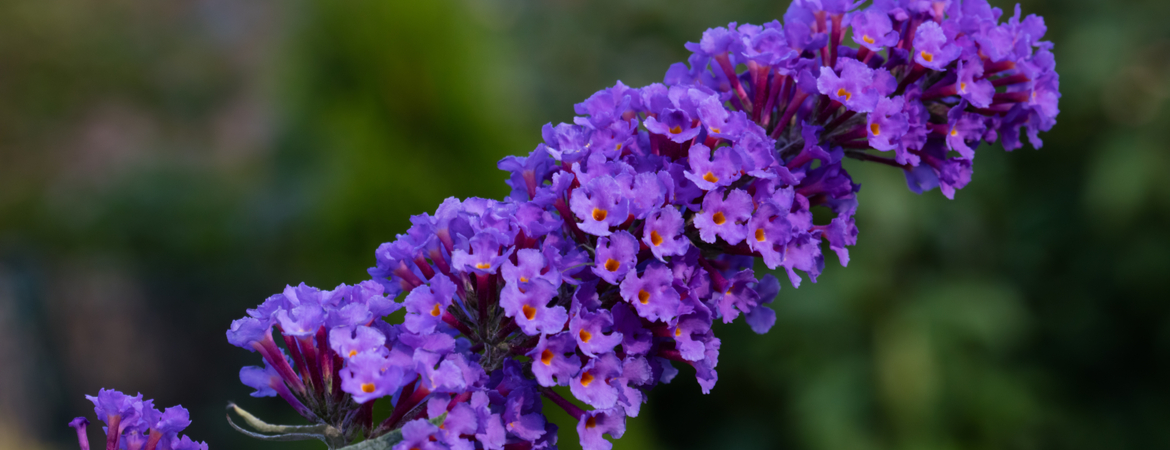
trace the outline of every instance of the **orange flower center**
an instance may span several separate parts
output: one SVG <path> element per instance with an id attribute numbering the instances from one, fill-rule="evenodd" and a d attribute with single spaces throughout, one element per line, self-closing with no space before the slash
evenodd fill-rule
<path id="1" fill-rule="evenodd" d="M 581 380 L 581 382 L 582 386 L 587 387 L 594 381 L 594 377 L 591 373 L 587 372 L 586 372 L 582 375 Z"/>
<path id="2" fill-rule="evenodd" d="M 717 225 L 721 225 L 725 223 L 726 222 L 726 218 L 723 212 L 717 212 L 713 214 L 712 219 L 713 223 Z"/>
<path id="3" fill-rule="evenodd" d="M 441 312 L 439 304 L 435 304 L 430 312 L 430 313 L 433 317 L 437 317 L 440 316 Z"/>
<path id="4" fill-rule="evenodd" d="M 755 239 L 759 242 L 763 242 L 767 239 L 766 238 L 765 232 L 763 228 L 758 228 L 755 232 Z"/>
<path id="5" fill-rule="evenodd" d="M 868 44 L 874 44 L 875 42 L 875 40 L 869 36 L 868 35 L 864 35 L 862 38 L 862 40 Z"/>
<path id="6" fill-rule="evenodd" d="M 847 101 L 851 99 L 852 94 L 844 88 L 840 88 L 837 92 L 837 96 L 839 97 L 843 97 Z"/>
<path id="7" fill-rule="evenodd" d="M 581 341 L 587 343 L 591 340 L 592 336 L 592 334 L 586 330 L 582 329 L 581 331 L 580 329 L 579 336 Z"/>
<path id="8" fill-rule="evenodd" d="M 663 239 L 660 234 L 656 231 L 651 231 L 650 236 L 651 243 L 656 246 L 662 245 Z"/>
<path id="9" fill-rule="evenodd" d="M 920 54 L 923 60 L 927 62 L 932 62 L 934 57 L 934 55 L 928 52 L 924 51 L 920 52 Z"/>
<path id="10" fill-rule="evenodd" d="M 536 312 L 535 308 L 529 305 L 522 305 L 522 311 L 523 315 L 529 320 L 533 320 L 535 316 Z"/>
<path id="11" fill-rule="evenodd" d="M 678 337 L 682 335 L 681 329 L 676 328 L 675 333 L 675 337 Z"/>
<path id="12" fill-rule="evenodd" d="M 603 209 L 594 208 L 592 212 L 592 216 L 595 221 L 604 221 L 607 216 L 607 211 Z"/>
<path id="13" fill-rule="evenodd" d="M 706 181 L 711 183 L 715 183 L 718 182 L 719 178 L 714 175 L 711 171 L 708 171 L 702 178 Z"/>
<path id="14" fill-rule="evenodd" d="M 490 264 L 486 263 L 478 263 L 474 266 L 478 269 L 485 270 L 490 268 Z"/>
<path id="15" fill-rule="evenodd" d="M 551 364 L 554 355 L 552 351 L 546 348 L 541 354 L 541 358 L 540 359 L 543 364 L 547 366 Z"/>
<path id="16" fill-rule="evenodd" d="M 648 304 L 650 297 L 650 293 L 645 290 L 640 290 L 638 294 L 638 299 L 640 303 L 644 304 Z"/>
<path id="17" fill-rule="evenodd" d="M 352 349 L 348 354 L 348 357 L 352 358 L 353 357 L 358 353 L 356 349 Z"/>
<path id="18" fill-rule="evenodd" d="M 676 125 L 669 130 L 671 134 L 678 134 L 682 132 L 681 126 Z"/>
<path id="19" fill-rule="evenodd" d="M 362 383 L 360 386 L 362 392 L 367 393 L 371 393 L 375 391 L 376 389 L 375 384 L 371 383 Z"/>
<path id="20" fill-rule="evenodd" d="M 595 417 L 588 417 L 585 423 L 585 427 L 588 429 L 591 429 L 596 427 L 596 421 Z"/>
<path id="21" fill-rule="evenodd" d="M 875 123 L 871 124 L 870 129 L 873 135 L 875 136 L 879 136 L 880 134 L 880 126 L 878 123 Z"/>
<path id="22" fill-rule="evenodd" d="M 606 260 L 604 264 L 604 268 L 610 272 L 614 272 L 620 268 L 620 262 L 611 258 Z"/>

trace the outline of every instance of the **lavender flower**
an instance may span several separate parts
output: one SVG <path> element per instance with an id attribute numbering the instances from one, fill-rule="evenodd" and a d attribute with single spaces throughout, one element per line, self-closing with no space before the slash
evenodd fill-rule
<path id="1" fill-rule="evenodd" d="M 180 450 L 207 450 L 207 443 L 192 441 L 186 436 L 177 435 L 190 425 L 189 412 L 181 406 L 168 407 L 163 411 L 155 410 L 152 400 L 142 398 L 142 394 L 132 397 L 115 390 L 101 389 L 97 396 L 85 396 L 94 404 L 96 417 L 106 424 L 106 449 L 147 450 L 163 449 Z M 90 450 L 86 428 L 90 422 L 83 417 L 77 417 L 68 424 L 76 430 L 81 450 Z"/>
<path id="2" fill-rule="evenodd" d="M 1043 19 L 1019 13 L 1000 24 L 1001 13 L 981 0 L 958 2 L 877 2 L 863 10 L 847 0 L 794 1 L 782 23 L 733 24 L 704 31 L 687 62 L 671 66 L 662 82 L 635 89 L 619 82 L 576 105 L 573 123 L 544 126 L 543 141 L 527 156 L 509 156 L 498 162 L 512 191 L 505 200 L 447 199 L 435 212 L 412 217 L 410 230 L 376 249 L 371 281 L 324 291 L 301 285 L 269 298 L 228 329 L 229 343 L 260 353 L 266 366 L 244 368 L 239 376 L 261 396 L 280 396 L 310 421 L 335 432 L 334 444 L 364 437 L 397 448 L 554 448 L 558 430 L 544 418 L 541 399 L 549 399 L 578 421 L 576 432 L 585 449 L 608 449 L 624 433 L 626 417 L 637 417 L 648 390 L 674 379 L 683 364 L 691 367 L 704 394 L 716 386 L 721 341 L 711 328 L 716 319 L 728 324 L 741 316 L 754 332 L 766 333 L 777 321 L 770 307 L 781 287 L 775 275 L 754 270 L 755 257 L 798 288 L 805 275 L 815 283 L 824 268 L 823 241 L 844 266 L 859 235 L 855 219 L 860 185 L 854 182 L 845 160 L 871 161 L 903 170 L 909 189 L 919 193 L 938 187 L 948 199 L 972 180 L 975 151 L 999 138 L 1008 151 L 1021 146 L 1021 128 L 1035 147 L 1059 114 L 1059 79 Z M 134 399 L 109 397 L 104 417 L 135 417 Z M 585 411 L 550 389 L 562 385 L 591 409 Z M 389 403 L 390 417 L 373 424 L 373 403 Z M 406 308 L 403 323 L 387 323 L 387 313 Z M 851 32 L 856 48 L 842 41 Z"/>

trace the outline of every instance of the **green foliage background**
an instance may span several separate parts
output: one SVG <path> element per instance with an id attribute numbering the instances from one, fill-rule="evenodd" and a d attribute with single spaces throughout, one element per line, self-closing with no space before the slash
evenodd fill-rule
<path id="1" fill-rule="evenodd" d="M 271 420 L 297 420 L 275 399 L 250 399 L 235 373 L 257 357 L 227 344 L 222 333 L 233 318 L 290 282 L 326 287 L 363 280 L 376 246 L 406 229 L 408 215 L 431 210 L 446 196 L 501 197 L 507 192 L 495 160 L 534 148 L 541 124 L 571 120 L 573 104 L 620 79 L 633 87 L 655 82 L 705 29 L 732 21 L 762 23 L 782 16 L 784 1 L 605 0 L 259 1 L 37 0 L 0 2 L 0 424 L 0 448 L 76 448 L 65 422 L 93 410 L 81 396 L 109 386 L 191 408 L 195 422 L 188 433 L 218 448 L 284 448 L 235 435 L 223 420 L 223 405 L 230 399 Z M 1022 9 L 1045 16 L 1062 78 L 1062 115 L 1040 151 L 981 148 L 973 182 L 950 202 L 936 191 L 919 196 L 907 191 L 900 173 L 858 163 L 848 167 L 860 184 L 859 238 L 850 267 L 829 266 L 818 284 L 786 285 L 775 303 L 779 322 L 769 335 L 755 336 L 742 324 L 717 327 L 724 341 L 718 388 L 705 397 L 686 371 L 672 384 L 657 389 L 616 448 L 987 449 L 1170 449 L 1170 314 L 1164 282 L 1170 275 L 1170 154 L 1166 141 L 1170 87 L 1170 3 L 1159 1 L 1033 0 Z M 550 409 L 562 425 L 561 448 L 576 448 L 576 436 L 563 413 Z"/>

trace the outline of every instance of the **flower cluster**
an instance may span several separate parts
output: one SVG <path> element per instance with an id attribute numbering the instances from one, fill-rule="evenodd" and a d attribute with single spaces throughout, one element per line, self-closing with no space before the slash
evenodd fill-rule
<path id="1" fill-rule="evenodd" d="M 937 186 L 949 198 L 970 180 L 975 147 L 1002 138 L 1005 149 L 1019 148 L 1021 127 L 1038 148 L 1038 133 L 1053 126 L 1057 112 L 1058 79 L 1042 19 L 1017 13 L 1005 23 L 985 1 L 878 0 L 864 9 L 849 0 L 796 0 L 780 22 L 709 29 L 691 49 L 689 64 L 672 65 L 662 83 L 634 89 L 619 82 L 575 106 L 578 116 L 571 124 L 545 125 L 542 143 L 526 157 L 506 157 L 498 163 L 513 191 L 505 200 L 448 198 L 433 214 L 414 215 L 409 231 L 377 249 L 373 280 L 324 292 L 301 284 L 272 297 L 232 325 L 227 335 L 232 344 L 261 353 L 267 365 L 241 370 L 241 380 L 262 396 L 280 395 L 307 418 L 368 439 L 400 429 L 403 440 L 395 448 L 553 448 L 558 435 L 540 409 L 545 398 L 575 417 L 581 445 L 588 450 L 610 448 L 603 436 L 621 437 L 627 417 L 637 416 L 649 390 L 687 369 L 706 393 L 716 384 L 720 344 L 712 325 L 742 316 L 756 333 L 768 332 L 776 317 L 768 306 L 781 288 L 772 274 L 756 275 L 756 259 L 770 270 L 782 268 L 795 288 L 805 276 L 815 282 L 823 268 L 822 241 L 846 266 L 858 233 L 853 217 L 859 188 L 842 165 L 849 158 L 903 168 L 910 188 L 919 193 Z M 381 398 L 394 404 L 390 417 L 374 425 L 369 406 Z M 390 324 L 384 317 L 404 308 L 402 323 Z M 427 421 L 446 414 L 442 428 Z M 894 152 L 892 159 L 867 152 Z M 278 330 L 284 349 L 272 336 Z"/>
<path id="2" fill-rule="evenodd" d="M 191 423 L 188 411 L 180 405 L 167 408 L 163 411 L 156 410 L 151 399 L 144 400 L 141 394 L 132 397 L 118 391 L 103 389 L 95 396 L 85 396 L 93 403 L 96 416 L 106 424 L 106 450 L 208 450 L 207 443 L 191 441 L 190 437 L 177 435 Z M 89 444 L 86 428 L 90 422 L 83 417 L 76 417 L 69 425 L 76 429 L 81 450 L 89 450 Z"/>

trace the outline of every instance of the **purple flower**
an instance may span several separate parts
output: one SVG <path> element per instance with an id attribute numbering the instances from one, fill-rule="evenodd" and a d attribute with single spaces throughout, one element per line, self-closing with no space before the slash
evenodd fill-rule
<path id="1" fill-rule="evenodd" d="M 612 329 L 613 319 L 610 311 L 603 309 L 593 312 L 582 309 L 571 318 L 569 324 L 569 333 L 576 341 L 577 345 L 582 353 L 589 357 L 611 352 L 615 346 L 622 342 L 622 335 L 618 332 L 611 332 L 606 335 L 606 331 Z"/>
<path id="2" fill-rule="evenodd" d="M 592 270 L 599 277 L 611 284 L 616 285 L 633 268 L 637 261 L 636 257 L 639 247 L 636 239 L 626 231 L 619 231 L 607 237 L 598 238 L 594 268 Z"/>
<path id="3" fill-rule="evenodd" d="M 610 236 L 609 227 L 619 225 L 626 221 L 628 216 L 628 201 L 620 195 L 620 186 L 611 176 L 596 177 L 580 188 L 574 191 L 570 199 L 570 206 L 572 211 L 581 222 L 577 225 L 582 231 L 598 236 Z"/>
<path id="4" fill-rule="evenodd" d="M 406 309 L 404 324 L 408 330 L 417 333 L 429 333 L 442 323 L 442 317 L 444 313 L 451 304 L 456 290 L 454 283 L 444 275 L 436 274 L 427 285 L 420 286 L 411 291 L 406 297 L 403 302 Z"/>
<path id="5" fill-rule="evenodd" d="M 909 123 L 903 110 L 905 101 L 902 96 L 891 98 L 880 98 L 873 112 L 867 115 L 867 135 L 869 144 L 875 149 L 885 151 L 896 149 L 902 138 L 909 129 Z"/>
<path id="6" fill-rule="evenodd" d="M 345 368 L 340 371 L 342 390 L 352 395 L 355 402 L 361 403 L 392 394 L 400 388 L 406 380 L 403 368 L 392 364 L 384 355 L 373 352 L 360 353 L 349 359 Z"/>
<path id="7" fill-rule="evenodd" d="M 751 287 L 757 283 L 752 270 L 742 270 L 729 280 L 731 284 L 718 300 L 718 308 L 725 324 L 735 320 L 741 312 L 746 313 L 751 312 L 758 304 L 758 293 Z"/>
<path id="8" fill-rule="evenodd" d="M 635 308 L 640 316 L 651 321 L 669 322 L 675 318 L 681 303 L 679 295 L 673 286 L 673 270 L 656 261 L 649 264 L 640 278 L 636 273 L 632 273 L 623 280 L 620 287 L 620 292 L 623 298 Z"/>
<path id="9" fill-rule="evenodd" d="M 541 279 L 550 283 L 555 287 L 560 286 L 562 278 L 560 272 L 556 270 L 551 270 L 547 259 L 539 249 L 523 249 L 516 252 L 518 262 L 514 264 L 510 261 L 505 262 L 501 269 L 502 278 L 509 284 L 515 283 L 522 286 L 535 280 Z"/>
<path id="10" fill-rule="evenodd" d="M 584 365 L 579 373 L 569 382 L 570 390 L 576 398 L 597 409 L 606 409 L 611 408 L 617 404 L 619 392 L 611 383 L 612 379 L 619 377 L 622 373 L 622 362 L 614 353 L 606 353 L 592 359 Z"/>
<path id="11" fill-rule="evenodd" d="M 650 250 L 653 255 L 661 261 L 665 261 L 665 257 L 685 254 L 690 245 L 690 241 L 683 235 L 684 227 L 684 221 L 680 212 L 673 207 L 665 207 L 655 211 L 647 216 L 644 228 L 642 241 Z"/>
<path id="12" fill-rule="evenodd" d="M 710 191 L 720 187 L 729 186 L 740 178 L 740 163 L 738 155 L 731 147 L 719 147 L 714 153 L 714 159 L 711 158 L 712 154 L 711 149 L 701 144 L 694 144 L 689 151 L 689 158 L 690 170 L 685 172 L 685 176 L 703 190 Z"/>
<path id="13" fill-rule="evenodd" d="M 652 116 L 647 118 L 643 123 L 647 130 L 652 133 L 665 136 L 670 140 L 677 143 L 682 143 L 694 139 L 699 133 L 701 129 L 684 110 L 670 108 L 660 112 L 657 117 Z"/>
<path id="14" fill-rule="evenodd" d="M 403 440 L 393 446 L 393 450 L 437 450 L 444 449 L 443 445 L 433 439 L 439 428 L 428 421 L 424 419 L 417 419 L 406 423 L 402 428 L 402 434 Z"/>
<path id="15" fill-rule="evenodd" d="M 982 60 L 975 58 L 965 59 L 958 62 L 958 77 L 955 84 L 955 89 L 959 96 L 978 108 L 985 108 L 990 106 L 995 92 L 995 88 L 990 81 L 982 77 L 984 69 Z"/>
<path id="16" fill-rule="evenodd" d="M 962 101 L 948 112 L 948 122 L 946 130 L 946 141 L 948 148 L 957 151 L 965 159 L 970 160 L 974 158 L 974 150 L 966 144 L 968 140 L 979 142 L 985 130 L 985 126 L 979 115 L 965 112 L 966 101 Z"/>
<path id="17" fill-rule="evenodd" d="M 557 295 L 557 289 L 550 283 L 544 279 L 534 279 L 526 283 L 519 282 L 506 284 L 501 294 L 500 305 L 504 310 L 506 316 L 514 319 L 524 333 L 531 335 L 537 335 L 545 333 L 553 333 L 562 330 L 569 316 L 563 306 L 548 306 L 549 302 Z"/>
<path id="18" fill-rule="evenodd" d="M 379 350 L 385 348 L 386 337 L 379 331 L 373 328 L 365 326 L 339 327 L 329 330 L 328 339 L 332 350 L 344 358 L 351 358 L 360 353 Z"/>
<path id="19" fill-rule="evenodd" d="M 580 417 L 577 428 L 581 446 L 583 450 L 612 450 L 612 444 L 604 438 L 602 434 L 608 434 L 612 438 L 617 439 L 621 438 L 625 430 L 625 416 L 620 408 L 602 410 L 587 411 Z"/>
<path id="20" fill-rule="evenodd" d="M 722 190 L 712 191 L 704 198 L 702 211 L 694 217 L 694 224 L 700 233 L 700 238 L 705 242 L 713 244 L 716 240 L 716 236 L 720 237 L 730 245 L 734 245 L 743 241 L 746 235 L 745 223 L 751 217 L 753 205 L 751 196 L 741 189 L 734 189 L 727 193 Z"/>
<path id="21" fill-rule="evenodd" d="M 614 304 L 612 309 L 613 321 L 613 329 L 622 335 L 622 350 L 629 355 L 643 355 L 649 352 L 653 343 L 653 337 L 652 332 L 642 326 L 642 319 L 625 304 Z"/>
<path id="22" fill-rule="evenodd" d="M 89 443 L 87 435 L 86 428 L 89 424 L 88 420 L 83 417 L 75 417 L 69 424 L 70 427 L 74 428 L 78 436 L 80 450 L 89 450 Z"/>
<path id="23" fill-rule="evenodd" d="M 914 61 L 924 67 L 934 70 L 943 71 L 945 67 L 959 57 L 961 50 L 953 41 L 946 36 L 942 28 L 936 23 L 932 21 L 927 21 L 919 25 L 914 35 L 913 45 L 915 49 Z"/>
<path id="24" fill-rule="evenodd" d="M 452 253 L 452 267 L 456 270 L 466 272 L 472 272 L 480 274 L 494 274 L 502 263 L 507 260 L 512 250 L 510 249 L 501 254 L 501 244 L 497 234 L 490 232 L 477 232 L 468 242 L 467 246 L 455 249 Z"/>
<path id="25" fill-rule="evenodd" d="M 197 442 L 184 435 L 180 437 L 174 437 L 170 439 L 170 446 L 171 450 L 208 450 L 208 444 L 204 442 Z M 163 448 L 160 444 L 159 448 Z"/>
<path id="26" fill-rule="evenodd" d="M 323 294 L 321 290 L 302 284 L 297 287 L 287 286 L 284 292 L 284 296 L 290 303 L 291 309 L 282 309 L 276 312 L 276 317 L 281 326 L 282 334 L 301 337 L 314 335 L 325 322 L 325 312 L 319 303 Z"/>
<path id="27" fill-rule="evenodd" d="M 569 381 L 581 368 L 581 360 L 575 353 L 577 346 L 576 341 L 569 333 L 560 333 L 553 335 L 541 335 L 538 343 L 528 355 L 533 360 L 532 369 L 534 375 L 541 386 L 567 385 Z"/>
<path id="28" fill-rule="evenodd" d="M 758 304 L 747 314 L 745 319 L 753 331 L 759 334 L 764 334 L 776 323 L 776 315 L 775 311 L 768 307 L 780 290 L 780 285 L 778 280 L 770 274 L 766 274 L 759 282 L 755 289 L 759 297 Z"/>
<path id="29" fill-rule="evenodd" d="M 888 14 L 876 7 L 871 7 L 861 13 L 853 15 L 851 23 L 853 30 L 853 40 L 858 44 L 867 48 L 871 51 L 877 52 L 897 44 L 899 40 L 899 35 L 893 28 Z"/>
<path id="30" fill-rule="evenodd" d="M 876 105 L 880 92 L 875 86 L 875 71 L 859 61 L 852 59 L 843 59 L 838 62 L 841 72 L 840 77 L 831 69 L 822 69 L 816 83 L 819 92 L 844 105 L 849 110 L 859 112 L 871 112 Z"/>
<path id="31" fill-rule="evenodd" d="M 482 378 L 483 373 L 481 368 L 475 362 L 470 362 L 460 353 L 450 353 L 444 356 L 433 352 L 422 350 L 417 350 L 414 355 L 414 360 L 424 387 L 433 392 L 450 393 L 460 393 L 466 391 L 468 387 Z"/>
<path id="32" fill-rule="evenodd" d="M 728 111 L 717 95 L 708 95 L 698 103 L 698 113 L 700 121 L 707 127 L 708 136 L 729 139 L 737 139 L 750 121 L 742 111 Z M 695 89 L 691 92 L 700 92 Z"/>
<path id="33" fill-rule="evenodd" d="M 135 397 L 128 396 L 118 391 L 106 389 L 101 389 L 96 397 L 87 395 L 86 398 L 92 402 L 95 407 L 94 411 L 99 420 L 103 421 L 109 429 L 106 434 L 120 435 L 127 427 L 136 425 L 143 415 L 143 401 L 141 393 Z M 117 442 L 116 436 L 112 442 Z"/>
<path id="34" fill-rule="evenodd" d="M 784 260 L 783 248 L 790 241 L 792 226 L 786 218 L 786 208 L 781 208 L 773 201 L 767 201 L 762 203 L 747 224 L 747 235 L 746 242 L 750 250 L 760 253 L 766 267 L 775 268 Z"/>

